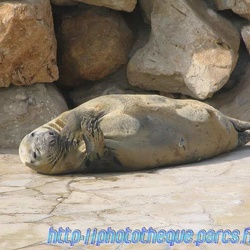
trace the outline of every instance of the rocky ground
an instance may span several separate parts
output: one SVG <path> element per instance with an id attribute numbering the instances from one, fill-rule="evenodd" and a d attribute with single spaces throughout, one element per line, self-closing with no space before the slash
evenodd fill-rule
<path id="1" fill-rule="evenodd" d="M 29 250 L 46 249 L 109 249 L 119 250 L 134 249 L 174 250 L 197 249 L 203 250 L 238 249 L 249 249 L 250 245 L 230 244 L 203 244 L 197 247 L 192 244 L 184 245 L 176 245 L 172 248 L 164 244 L 144 245 L 104 245 L 100 247 L 76 245 L 72 248 L 65 244 L 50 246 L 46 244 L 49 228 L 69 227 L 74 230 L 79 229 L 83 232 L 88 228 L 106 229 L 111 227 L 117 230 L 126 228 L 137 229 L 152 227 L 156 229 L 191 229 L 195 232 L 201 229 L 209 230 L 228 229 L 233 230 L 238 228 L 241 232 L 249 226 L 250 212 L 249 179 L 250 145 L 246 145 L 244 148 L 203 162 L 170 168 L 165 168 L 147 172 L 78 175 L 58 176 L 46 176 L 38 174 L 23 165 L 15 151 L 1 151 L 0 164 L 0 249 L 25 249 Z"/>

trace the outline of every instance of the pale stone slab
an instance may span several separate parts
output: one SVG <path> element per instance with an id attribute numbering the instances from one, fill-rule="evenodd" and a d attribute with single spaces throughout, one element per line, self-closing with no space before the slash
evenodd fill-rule
<path id="1" fill-rule="evenodd" d="M 20 248 L 34 244 L 36 244 L 45 239 L 46 239 L 49 226 L 49 224 L 42 223 L 38 224 L 34 223 L 19 223 L 9 224 L 5 223 L 7 224 L 0 224 L 2 229 L 4 225 L 4 230 L 0 230 L 0 249 L 11 250 L 17 249 Z"/>
<path id="2" fill-rule="evenodd" d="M 212 159 L 197 163 L 148 171 L 128 173 L 92 174 L 84 175 L 47 176 L 38 174 L 23 166 L 15 152 L 0 154 L 0 190 L 4 189 L 0 196 L 0 249 L 16 249 L 21 248 L 30 250 L 37 249 L 72 249 L 67 245 L 60 245 L 50 246 L 46 245 L 48 230 L 52 225 L 56 230 L 60 227 L 75 229 L 79 229 L 84 233 L 87 228 L 107 229 L 108 226 L 116 230 L 127 228 L 138 229 L 151 226 L 156 229 L 185 229 L 189 228 L 196 232 L 201 229 L 236 229 L 243 230 L 247 227 L 250 216 L 250 199 L 248 190 L 250 174 L 249 168 L 250 156 L 250 145 L 246 145 L 244 148 Z M 121 250 L 136 249 L 171 249 L 168 245 L 161 244 L 149 245 L 104 245 L 100 247 L 92 246 L 85 246 L 78 244 L 73 249 L 117 249 Z M 172 249 L 183 250 L 188 249 L 208 250 L 213 249 L 249 249 L 249 246 L 243 245 L 206 244 L 196 247 L 192 244 L 186 245 L 175 245 Z"/>

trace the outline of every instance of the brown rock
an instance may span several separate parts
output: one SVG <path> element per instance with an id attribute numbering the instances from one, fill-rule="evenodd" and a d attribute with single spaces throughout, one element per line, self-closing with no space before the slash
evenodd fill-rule
<path id="1" fill-rule="evenodd" d="M 99 96 L 105 95 L 116 94 L 137 94 L 135 93 L 142 94 L 158 94 L 158 92 L 148 91 L 142 90 L 138 88 L 131 86 L 128 82 L 126 75 L 126 64 L 114 73 L 103 79 L 95 82 L 94 83 L 90 82 L 86 82 L 83 86 L 75 88 L 70 94 L 71 99 L 72 99 L 74 104 L 77 106 L 83 103 Z M 150 33 L 150 26 L 146 24 L 142 21 L 139 21 L 138 26 L 138 33 L 135 41 L 131 50 L 130 49 L 129 58 L 131 58 L 138 49 L 144 46 L 147 42 L 148 37 Z"/>
<path id="2" fill-rule="evenodd" d="M 231 89 L 217 94 L 212 98 L 208 100 L 207 99 L 207 103 L 218 109 L 223 113 L 228 116 L 238 119 L 246 121 L 250 121 L 250 97 L 249 99 L 250 93 L 250 64 L 249 64 L 245 75 L 238 84 L 238 85 Z"/>
<path id="3" fill-rule="evenodd" d="M 245 44 L 248 50 L 248 51 L 250 55 L 250 25 L 246 26 L 244 26 L 241 31 L 241 34 Z"/>
<path id="4" fill-rule="evenodd" d="M 17 85 L 27 85 L 38 82 L 52 82 L 58 79 L 58 69 L 56 63 L 56 40 L 54 34 L 53 21 L 52 19 L 51 8 L 49 0 L 39 0 L 35 1 L 27 0 L 21 0 L 17 1 L 0 1 L 0 58 L 0 87 L 8 87 L 11 83 Z"/>
<path id="5" fill-rule="evenodd" d="M 218 9 L 219 10 L 223 10 L 230 9 L 237 14 L 241 16 L 250 20 L 250 1 L 248 0 L 215 0 L 216 5 Z"/>
<path id="6" fill-rule="evenodd" d="M 60 76 L 60 83 L 67 86 L 76 86 L 84 80 L 98 80 L 103 78 L 114 72 L 122 65 L 126 63 L 129 51 L 132 45 L 132 32 L 128 27 L 122 16 L 114 11 L 103 8 L 95 8 L 80 11 L 69 16 L 64 16 L 62 23 L 61 32 L 58 37 L 60 46 L 60 59 L 59 66 L 61 75 Z"/>
<path id="7" fill-rule="evenodd" d="M 190 0 L 191 1 L 183 0 L 178 1 L 170 0 L 166 1 L 156 0 L 154 6 L 151 16 L 152 30 L 148 44 L 137 52 L 129 62 L 127 72 L 128 79 L 131 84 L 138 87 L 151 90 L 156 90 L 171 93 L 180 93 L 202 99 L 210 97 L 226 83 L 238 59 L 238 52 L 240 40 L 237 30 L 225 19 L 216 14 L 213 10 L 209 9 L 200 1 Z"/>
<path id="8" fill-rule="evenodd" d="M 8 88 L 4 88 L 0 89 L 0 128 L 1 126 L 0 135 L 0 148 L 18 148 L 19 144 L 24 136 L 36 128 L 56 117 L 63 112 L 67 110 L 67 105 L 58 90 L 51 84 L 35 84 L 31 86 L 11 86 Z"/>
<path id="9" fill-rule="evenodd" d="M 99 96 L 114 94 L 151 94 L 154 92 L 147 91 L 143 91 L 128 84 L 128 82 L 126 76 L 126 67 L 124 66 L 113 74 L 102 80 L 97 81 L 93 84 L 91 83 L 87 83 L 80 87 L 74 89 L 70 94 L 70 96 L 76 106 L 88 101 Z"/>

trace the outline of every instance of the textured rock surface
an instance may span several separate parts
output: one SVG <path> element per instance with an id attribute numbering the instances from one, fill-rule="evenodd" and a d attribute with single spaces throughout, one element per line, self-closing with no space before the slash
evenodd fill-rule
<path id="1" fill-rule="evenodd" d="M 34 129 L 56 117 L 63 112 L 67 110 L 67 106 L 64 100 L 58 91 L 53 85 L 47 84 L 37 84 L 30 86 L 23 86 L 19 87 L 15 86 L 11 86 L 8 88 L 4 88 L 0 89 L 0 125 L 1 129 L 0 134 L 0 148 L 18 148 L 20 142 L 25 135 Z"/>
<path id="2" fill-rule="evenodd" d="M 201 2 L 181 0 L 177 2 L 173 0 L 165 1 L 156 0 L 151 17 L 152 32 L 148 44 L 143 48 L 138 51 L 130 61 L 128 65 L 127 75 L 130 83 L 135 86 L 146 89 L 157 90 L 165 92 L 186 94 L 200 99 L 204 99 L 210 97 L 226 83 L 238 59 L 239 35 L 235 28 L 226 20 L 217 15 L 214 11 L 205 7 Z"/>
<path id="3" fill-rule="evenodd" d="M 153 91 L 148 91 L 142 90 L 136 87 L 131 86 L 128 82 L 126 75 L 126 64 L 114 73 L 107 77 L 101 80 L 94 82 L 85 82 L 83 86 L 78 87 L 71 91 L 70 95 L 72 100 L 75 105 L 79 105 L 91 99 L 95 98 L 99 96 L 113 94 L 132 94 L 141 93 L 148 94 L 152 93 L 156 94 L 159 92 Z M 145 24 L 142 20 L 138 25 L 138 33 L 135 41 L 131 49 L 129 54 L 129 58 L 131 58 L 139 48 L 143 47 L 147 42 L 148 37 L 150 33 L 150 26 Z"/>
<path id="4" fill-rule="evenodd" d="M 70 16 L 64 16 L 62 23 L 61 32 L 58 36 L 60 40 L 60 44 L 59 48 L 61 53 L 59 62 L 60 74 L 60 84 L 71 86 L 76 86 L 84 80 L 98 80 L 105 77 L 114 72 L 122 65 L 126 63 L 129 51 L 132 45 L 133 38 L 132 33 L 120 13 L 103 8 L 96 7 L 85 10 L 80 10 L 79 12 L 75 12 Z"/>
<path id="5" fill-rule="evenodd" d="M 157 92 L 141 90 L 141 89 L 131 86 L 128 82 L 126 75 L 126 64 L 117 71 L 111 75 L 105 78 L 94 83 L 90 82 L 86 82 L 83 86 L 78 87 L 71 91 L 70 95 L 75 105 L 79 105 L 89 100 L 102 95 L 113 94 L 121 94 L 128 93 L 126 94 L 138 93 L 142 93 L 146 94 L 148 93 L 152 93 L 156 94 Z M 135 41 L 131 50 L 130 49 L 129 58 L 131 58 L 139 48 L 143 47 L 147 42 L 148 37 L 150 33 L 150 26 L 141 21 L 138 25 L 138 33 Z"/>
<path id="6" fill-rule="evenodd" d="M 137 2 L 137 0 L 77 0 L 77 1 L 98 6 L 101 6 L 117 10 L 121 10 L 130 12 L 133 11 Z"/>
<path id="7" fill-rule="evenodd" d="M 208 99 L 207 103 L 218 109 L 223 113 L 228 116 L 236 118 L 242 120 L 246 121 L 250 121 L 250 97 L 249 99 L 250 93 L 250 64 L 249 64 L 245 75 L 238 84 L 238 85 L 230 90 L 220 93 L 219 93 L 209 100 Z"/>
<path id="8" fill-rule="evenodd" d="M 242 37 L 247 48 L 250 55 L 250 25 L 248 26 L 244 26 L 241 32 Z"/>
<path id="9" fill-rule="evenodd" d="M 139 0 L 139 2 L 143 15 L 144 21 L 149 24 L 151 23 L 151 14 L 153 10 L 153 6 L 155 2 L 155 0 Z M 216 10 L 216 6 L 214 2 L 210 0 L 202 0 L 205 1 L 209 8 L 214 9 L 212 10 Z"/>
<path id="10" fill-rule="evenodd" d="M 139 0 L 139 2 L 143 15 L 144 21 L 149 24 L 151 23 L 151 14 L 153 10 L 153 6 L 155 2 L 155 0 Z M 216 10 L 216 6 L 214 2 L 210 0 L 202 0 L 205 1 L 209 8 L 214 9 L 212 10 Z"/>
<path id="11" fill-rule="evenodd" d="M 192 229 L 196 234 L 200 229 L 229 230 L 239 229 L 242 233 L 245 228 L 249 226 L 250 214 L 250 199 L 248 190 L 250 174 L 249 168 L 250 156 L 250 146 L 248 145 L 240 150 L 209 160 L 185 166 L 179 166 L 147 172 L 96 174 L 91 175 L 55 176 L 46 176 L 38 174 L 21 164 L 19 157 L 12 152 L 8 153 L 0 151 L 0 203 L 0 249 L 9 250 L 17 249 L 32 250 L 49 250 L 62 249 L 91 250 L 95 249 L 110 250 L 170 250 L 171 246 L 164 244 L 118 244 L 102 245 L 98 247 L 92 245 L 84 246 L 82 242 L 72 247 L 67 244 L 56 244 L 52 246 L 46 245 L 49 229 L 52 225 L 54 229 L 70 227 L 72 231 L 78 229 L 84 234 L 87 228 L 102 230 L 111 227 L 116 230 L 128 228 L 129 226 L 132 230 L 152 227 L 157 230 L 184 229 Z M 202 244 L 197 247 L 193 244 L 175 244 L 172 250 L 248 250 L 250 245 L 238 244 L 222 244 L 220 233 L 219 244 Z"/>
<path id="12" fill-rule="evenodd" d="M 38 82 L 52 82 L 58 79 L 58 71 L 56 63 L 56 44 L 51 9 L 49 0 L 39 0 L 35 1 L 27 0 L 21 0 L 17 1 L 1 1 L 0 4 L 0 81 L 0 87 L 8 87 L 11 83 L 17 85 L 27 85 Z"/>
<path id="13" fill-rule="evenodd" d="M 239 58 L 235 67 L 233 71 L 230 76 L 229 80 L 227 82 L 223 87 L 222 90 L 226 89 L 230 89 L 238 84 L 241 79 L 243 75 L 245 75 L 249 61 L 250 58 L 249 55 L 248 51 L 243 41 L 242 40 L 240 45 L 239 52 Z"/>
<path id="14" fill-rule="evenodd" d="M 155 0 L 139 0 L 139 3 L 143 13 L 144 21 L 149 24 L 151 23 L 151 14 L 153 10 L 153 7 Z"/>
<path id="15" fill-rule="evenodd" d="M 137 94 L 135 93 L 142 94 L 149 94 L 154 92 L 150 91 L 143 91 L 128 84 L 126 76 L 126 71 L 125 67 L 122 67 L 122 68 L 113 74 L 102 80 L 98 81 L 93 84 L 94 83 L 87 83 L 80 87 L 75 88 L 70 94 L 71 98 L 76 106 L 77 106 L 87 101 L 97 97 L 100 96 L 114 94 Z"/>
<path id="16" fill-rule="evenodd" d="M 111 9 L 123 11 L 132 12 L 136 6 L 137 0 L 51 0 L 53 4 L 58 5 L 73 5 L 77 3 L 84 3 L 93 5 L 98 6 L 106 7 Z"/>
<path id="17" fill-rule="evenodd" d="M 223 10 L 230 9 L 237 14 L 242 16 L 242 17 L 246 18 L 250 20 L 250 1 L 248 0 L 215 0 L 216 5 L 219 10 Z"/>

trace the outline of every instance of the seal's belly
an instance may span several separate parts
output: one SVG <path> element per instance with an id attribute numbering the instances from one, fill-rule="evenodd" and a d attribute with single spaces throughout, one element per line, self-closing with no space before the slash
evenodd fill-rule
<path id="1" fill-rule="evenodd" d="M 201 120 L 196 119 L 195 121 L 184 116 L 180 115 L 176 112 L 171 112 L 159 113 L 147 111 L 135 115 L 131 115 L 120 113 L 111 113 L 105 116 L 99 124 L 104 134 L 106 147 L 113 151 L 117 158 L 123 166 L 134 170 L 137 169 L 148 168 L 186 162 L 190 162 L 208 158 L 221 153 L 235 148 L 237 143 L 237 133 L 232 127 L 227 128 L 214 116 L 209 115 L 205 117 L 203 112 Z"/>

